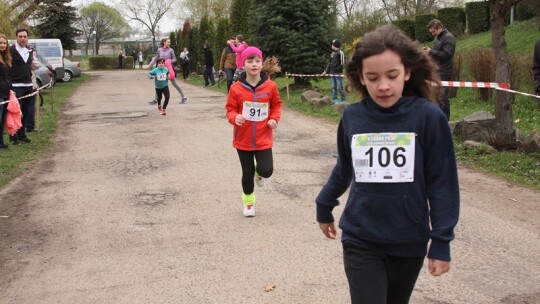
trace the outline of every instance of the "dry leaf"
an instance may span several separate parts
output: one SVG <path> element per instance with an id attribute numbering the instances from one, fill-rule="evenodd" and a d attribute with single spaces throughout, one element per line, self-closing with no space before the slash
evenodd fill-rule
<path id="1" fill-rule="evenodd" d="M 267 292 L 275 290 L 273 289 L 276 288 L 276 285 L 272 283 L 268 283 L 265 287 L 265 291 Z"/>

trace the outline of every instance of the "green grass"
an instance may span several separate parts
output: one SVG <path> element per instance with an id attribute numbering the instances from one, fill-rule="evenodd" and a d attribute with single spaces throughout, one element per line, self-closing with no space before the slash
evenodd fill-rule
<path id="1" fill-rule="evenodd" d="M 507 44 L 507 50 L 509 54 L 518 55 L 523 55 L 532 56 L 534 49 L 535 42 L 540 38 L 540 32 L 536 27 L 536 19 L 533 19 L 525 21 L 517 22 L 506 29 L 505 39 Z M 491 32 L 484 32 L 473 35 L 467 35 L 459 38 L 456 47 L 456 51 L 470 51 L 478 49 L 492 49 L 491 36 Z"/>
<path id="2" fill-rule="evenodd" d="M 20 174 L 32 168 L 43 153 L 52 146 L 57 126 L 57 119 L 64 105 L 73 93 L 75 89 L 90 77 L 84 74 L 80 77 L 74 78 L 70 83 L 58 83 L 52 88 L 43 91 L 44 104 L 42 109 L 36 110 L 36 129 L 43 130 L 27 134 L 32 140 L 31 144 L 21 143 L 16 146 L 9 145 L 9 150 L 0 151 L 0 187 L 5 185 Z M 3 137 L 7 143 L 7 134 Z"/>

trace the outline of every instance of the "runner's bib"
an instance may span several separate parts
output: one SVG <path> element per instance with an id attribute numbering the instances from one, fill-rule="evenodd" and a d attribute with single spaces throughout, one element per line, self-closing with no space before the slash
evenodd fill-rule
<path id="1" fill-rule="evenodd" d="M 268 118 L 269 112 L 269 104 L 264 102 L 258 102 L 244 101 L 243 106 L 242 115 L 246 120 L 253 121 L 263 121 Z"/>
<path id="2" fill-rule="evenodd" d="M 167 74 L 165 73 L 159 73 L 156 75 L 156 79 L 159 81 L 166 81 L 167 79 Z"/>
<path id="3" fill-rule="evenodd" d="M 351 144 L 352 158 L 356 182 L 379 183 L 390 183 L 413 182 L 414 178 L 415 142 L 415 133 L 368 133 L 353 135 Z"/>

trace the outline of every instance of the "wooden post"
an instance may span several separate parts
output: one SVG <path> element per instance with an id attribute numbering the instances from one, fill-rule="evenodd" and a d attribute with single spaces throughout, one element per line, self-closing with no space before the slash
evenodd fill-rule
<path id="1" fill-rule="evenodd" d="M 286 79 L 287 97 L 287 99 L 290 103 L 289 85 L 288 82 L 288 74 L 286 71 L 285 75 Z"/>

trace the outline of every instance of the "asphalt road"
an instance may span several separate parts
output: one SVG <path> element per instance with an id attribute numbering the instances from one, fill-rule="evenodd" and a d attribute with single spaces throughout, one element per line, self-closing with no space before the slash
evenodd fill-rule
<path id="1" fill-rule="evenodd" d="M 180 82 L 189 99 L 187 104 L 177 104 L 181 96 L 173 89 L 167 117 L 160 116 L 156 108 L 147 104 L 153 95 L 153 84 L 142 71 L 93 72 L 91 79 L 76 91 L 61 119 L 55 145 L 32 170 L 0 190 L 0 303 L 347 303 L 349 299 L 340 242 L 324 239 L 315 220 L 314 198 L 326 180 L 335 162 L 336 125 L 285 110 L 275 137 L 274 158 L 275 172 L 263 188 L 257 188 L 257 217 L 242 217 L 241 171 L 236 152 L 231 146 L 232 130 L 225 117 L 225 96 L 217 91 Z M 411 303 L 540 303 L 540 193 L 468 169 L 460 168 L 462 208 L 453 248 L 452 271 L 435 279 L 423 268 Z M 266 286 L 275 286 L 272 291 L 264 291 Z M 336 218 L 342 209 L 337 207 Z"/>

